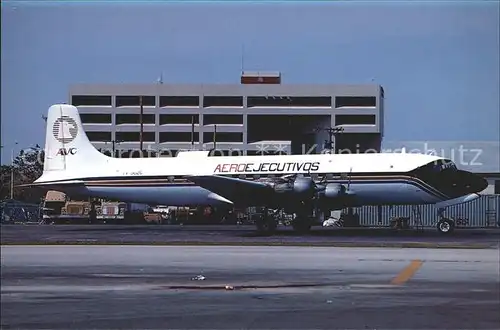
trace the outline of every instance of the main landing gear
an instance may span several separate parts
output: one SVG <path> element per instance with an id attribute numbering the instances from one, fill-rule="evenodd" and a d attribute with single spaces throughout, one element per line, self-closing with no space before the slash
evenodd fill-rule
<path id="1" fill-rule="evenodd" d="M 292 228 L 293 226 L 294 231 L 300 234 L 304 234 L 309 232 L 312 226 L 311 219 L 307 214 L 302 213 L 298 213 L 292 223 Z"/>
<path id="2" fill-rule="evenodd" d="M 263 208 L 263 211 L 261 217 L 260 217 L 256 220 L 257 232 L 262 235 L 272 235 L 276 231 L 277 225 L 275 214 L 270 212 L 268 208 Z"/>
<path id="3" fill-rule="evenodd" d="M 273 235 L 277 228 L 277 216 L 280 210 L 279 209 L 274 211 L 267 208 L 263 208 L 262 216 L 257 219 L 256 224 L 257 228 L 257 232 L 261 235 Z M 306 213 L 298 213 L 295 218 L 292 222 L 292 226 L 295 232 L 302 234 L 308 233 L 312 226 L 311 216 L 310 218 Z"/>

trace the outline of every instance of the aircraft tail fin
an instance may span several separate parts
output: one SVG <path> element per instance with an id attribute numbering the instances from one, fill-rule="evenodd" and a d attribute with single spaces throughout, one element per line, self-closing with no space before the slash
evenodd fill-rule
<path id="1" fill-rule="evenodd" d="M 74 171 L 80 169 L 87 169 L 92 166 L 99 166 L 99 164 L 105 162 L 108 157 L 97 150 L 90 142 L 84 130 L 77 108 L 74 106 L 66 104 L 55 104 L 50 107 L 48 111 L 46 131 L 45 151 L 44 160 L 44 172 L 55 171 Z"/>

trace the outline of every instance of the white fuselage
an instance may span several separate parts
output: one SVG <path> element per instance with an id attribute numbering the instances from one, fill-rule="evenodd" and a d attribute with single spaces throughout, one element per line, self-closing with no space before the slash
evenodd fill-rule
<path id="1" fill-rule="evenodd" d="M 358 200 L 365 205 L 394 204 L 419 204 L 436 203 L 446 199 L 439 191 L 419 180 L 411 180 L 409 176 L 400 175 L 418 166 L 434 160 L 433 156 L 410 154 L 378 154 L 324 155 L 258 156 L 234 157 L 207 157 L 207 152 L 185 152 L 174 158 L 146 158 L 120 159 L 103 156 L 96 165 L 78 169 L 78 173 L 74 171 L 47 171 L 37 182 L 60 181 L 59 188 L 69 193 L 143 203 L 171 205 L 211 205 L 228 204 L 227 200 L 181 177 L 192 175 L 227 175 L 235 177 L 244 176 L 248 179 L 272 175 L 280 176 L 298 173 L 314 175 L 319 172 L 321 176 L 328 174 L 344 174 L 344 178 L 333 178 L 329 181 L 348 184 L 356 194 Z M 63 184 L 80 180 L 84 185 Z"/>

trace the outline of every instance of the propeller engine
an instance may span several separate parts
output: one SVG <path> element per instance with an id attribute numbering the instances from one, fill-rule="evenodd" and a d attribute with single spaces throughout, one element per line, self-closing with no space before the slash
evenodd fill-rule
<path id="1" fill-rule="evenodd" d="M 349 188 L 342 184 L 336 183 L 325 183 L 321 182 L 317 183 L 310 177 L 296 177 L 286 182 L 276 183 L 274 187 L 275 192 L 284 194 L 297 200 L 297 199 L 304 202 L 310 202 L 319 199 L 326 199 L 330 200 L 342 198 L 343 196 L 350 195 Z"/>
<path id="2" fill-rule="evenodd" d="M 287 204 L 287 199 L 291 199 L 290 204 L 285 206 L 285 209 L 294 209 L 297 202 L 303 206 L 309 205 L 309 207 L 313 207 L 314 204 L 317 207 L 328 209 L 333 207 L 335 210 L 338 206 L 342 206 L 349 202 L 350 198 L 354 196 L 353 192 L 349 190 L 349 182 L 347 185 L 338 183 L 316 182 L 310 177 L 303 177 L 301 176 L 289 178 L 284 182 L 274 184 L 274 189 L 276 193 L 282 194 L 284 199 L 280 204 Z"/>
<path id="3" fill-rule="evenodd" d="M 316 185 L 312 178 L 308 177 L 296 177 L 292 184 L 292 190 L 294 194 L 298 197 L 309 198 L 313 198 L 319 187 Z"/>
<path id="4" fill-rule="evenodd" d="M 330 183 L 325 186 L 325 188 L 322 193 L 322 197 L 329 199 L 333 199 L 342 197 L 346 195 L 348 191 L 348 188 L 344 185 L 337 183 Z"/>

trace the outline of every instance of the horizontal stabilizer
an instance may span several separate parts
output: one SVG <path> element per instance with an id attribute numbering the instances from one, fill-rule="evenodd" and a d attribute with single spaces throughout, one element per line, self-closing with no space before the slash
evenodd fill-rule
<path id="1" fill-rule="evenodd" d="M 84 182 L 80 180 L 68 180 L 70 181 L 65 181 L 45 182 L 41 182 L 39 183 L 35 182 L 30 184 L 26 184 L 18 185 L 15 187 L 24 188 L 29 188 L 46 187 L 52 189 L 59 187 L 81 186 L 83 186 Z"/>

